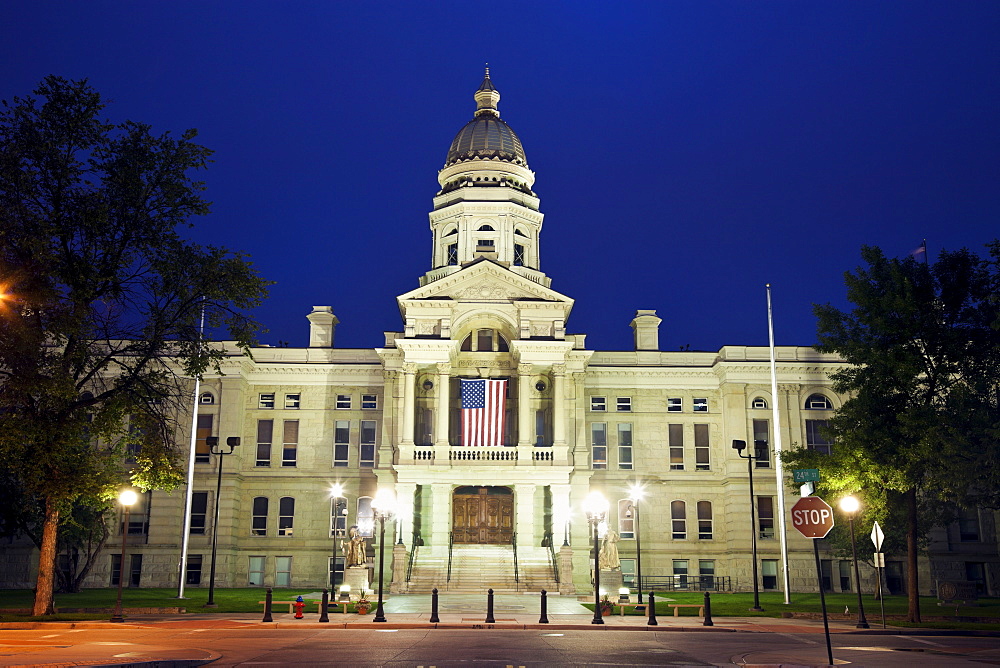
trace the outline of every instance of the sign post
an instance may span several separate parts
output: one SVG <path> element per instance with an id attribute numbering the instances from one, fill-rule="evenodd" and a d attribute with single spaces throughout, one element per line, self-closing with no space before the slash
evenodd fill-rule
<path id="1" fill-rule="evenodd" d="M 884 554 L 881 550 L 884 539 L 884 533 L 876 520 L 871 533 L 871 539 L 875 547 L 874 560 L 877 577 L 877 592 L 880 603 L 883 629 L 886 629 L 884 609 L 884 600 L 882 588 L 882 569 L 884 566 Z"/>
<path id="2" fill-rule="evenodd" d="M 801 498 L 792 506 L 791 513 L 793 527 L 805 537 L 813 540 L 815 561 L 821 604 L 828 657 L 829 664 L 834 665 L 829 629 L 827 612 L 823 587 L 821 565 L 817 540 L 826 537 L 834 525 L 833 509 L 823 500 L 815 495 Z"/>

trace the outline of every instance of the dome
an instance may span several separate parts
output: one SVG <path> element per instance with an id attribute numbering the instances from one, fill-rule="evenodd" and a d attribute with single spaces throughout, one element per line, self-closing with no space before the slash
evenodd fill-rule
<path id="1" fill-rule="evenodd" d="M 496 105 L 501 97 L 491 81 L 487 67 L 485 78 L 474 96 L 478 107 L 474 118 L 461 129 L 452 141 L 444 167 L 469 159 L 495 159 L 527 167 L 526 157 L 520 141 L 514 132 L 504 121 L 500 120 Z"/>

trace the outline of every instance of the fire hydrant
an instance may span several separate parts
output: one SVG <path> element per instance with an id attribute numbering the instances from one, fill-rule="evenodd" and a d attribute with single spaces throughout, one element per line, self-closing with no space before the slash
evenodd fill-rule
<path id="1" fill-rule="evenodd" d="M 302 619 L 305 606 L 302 596 L 298 596 L 294 604 L 295 613 L 294 618 L 297 619 Z"/>

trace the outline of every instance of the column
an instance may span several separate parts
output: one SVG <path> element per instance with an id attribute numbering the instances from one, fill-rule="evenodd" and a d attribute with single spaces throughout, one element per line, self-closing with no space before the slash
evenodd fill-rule
<path id="1" fill-rule="evenodd" d="M 531 385 L 532 365 L 528 363 L 522 363 L 517 366 L 518 380 L 518 392 L 517 396 L 518 406 L 518 446 L 533 446 L 533 434 L 530 396 L 531 392 Z"/>
<path id="2" fill-rule="evenodd" d="M 396 483 L 395 488 L 397 503 L 397 517 L 399 521 L 400 529 L 400 534 L 404 543 L 409 545 L 412 541 L 412 534 L 414 527 L 414 498 L 416 490 L 416 483 Z"/>
<path id="3" fill-rule="evenodd" d="M 432 546 L 432 554 L 447 554 L 449 532 L 451 531 L 451 497 L 452 487 L 450 483 L 432 483 L 431 488 L 432 492 L 431 515 L 431 536 L 424 536 L 425 544 Z"/>
<path id="4" fill-rule="evenodd" d="M 401 444 L 406 445 L 413 446 L 414 442 L 415 390 L 416 364 L 407 362 L 403 364 L 403 412 L 402 421 L 403 429 L 401 439 Z"/>
<path id="5" fill-rule="evenodd" d="M 436 364 L 437 375 L 436 384 L 437 391 L 436 396 L 435 429 L 435 446 L 449 447 L 450 409 L 450 364 L 446 362 Z"/>
<path id="6" fill-rule="evenodd" d="M 565 364 L 553 364 L 552 368 L 553 376 L 553 428 L 554 446 L 566 446 L 566 409 L 565 394 L 566 372 Z"/>
<path id="7" fill-rule="evenodd" d="M 514 484 L 516 511 L 516 528 L 518 545 L 533 546 L 540 544 L 541 535 L 535 536 L 534 498 L 536 488 L 536 484 Z"/>

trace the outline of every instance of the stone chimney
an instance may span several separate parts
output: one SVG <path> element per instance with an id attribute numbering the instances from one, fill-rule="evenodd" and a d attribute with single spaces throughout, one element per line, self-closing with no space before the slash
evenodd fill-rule
<path id="1" fill-rule="evenodd" d="M 636 314 L 630 325 L 634 329 L 635 350 L 640 351 L 659 351 L 658 332 L 658 328 L 663 319 L 656 316 L 655 310 L 637 310 Z"/>
<path id="2" fill-rule="evenodd" d="M 339 321 L 332 311 L 332 306 L 314 306 L 312 311 L 307 317 L 310 323 L 310 338 L 309 347 L 328 348 L 332 348 L 334 343 L 335 328 Z"/>

